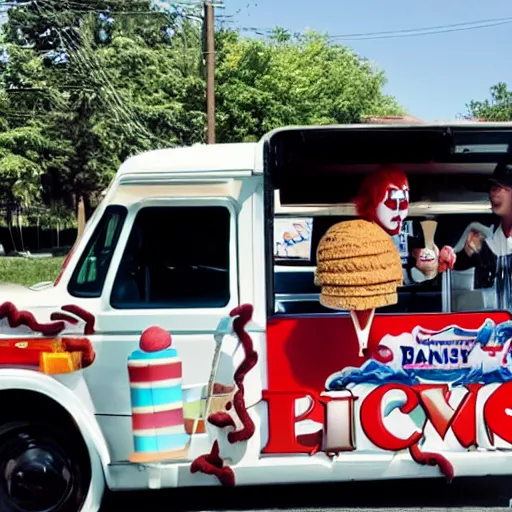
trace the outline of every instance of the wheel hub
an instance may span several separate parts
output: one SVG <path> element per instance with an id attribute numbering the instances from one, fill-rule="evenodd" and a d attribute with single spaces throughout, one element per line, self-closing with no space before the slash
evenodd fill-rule
<path id="1" fill-rule="evenodd" d="M 71 475 L 67 460 L 62 456 L 58 447 L 45 445 L 45 443 L 33 439 L 29 440 L 25 439 L 25 443 L 11 451 L 10 457 L 4 459 L 4 480 L 7 494 L 15 510 L 22 512 L 56 512 L 67 497 L 72 486 Z"/>

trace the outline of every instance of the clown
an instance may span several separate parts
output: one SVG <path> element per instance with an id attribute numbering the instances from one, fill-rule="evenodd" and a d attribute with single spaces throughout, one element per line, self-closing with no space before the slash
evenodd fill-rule
<path id="1" fill-rule="evenodd" d="M 365 220 L 376 223 L 392 237 L 397 245 L 409 208 L 409 184 L 406 175 L 399 169 L 383 166 L 376 172 L 366 176 L 355 200 L 356 208 L 359 217 Z M 452 247 L 445 246 L 439 251 L 438 247 L 432 242 L 431 247 L 425 246 L 425 242 L 417 244 L 417 240 L 412 239 L 412 264 L 405 282 L 420 282 L 431 279 L 448 269 L 453 269 L 456 257 Z"/>

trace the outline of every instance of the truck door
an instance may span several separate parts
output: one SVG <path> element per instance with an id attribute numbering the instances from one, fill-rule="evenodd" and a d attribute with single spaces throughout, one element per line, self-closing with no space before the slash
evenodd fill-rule
<path id="1" fill-rule="evenodd" d="M 173 346 L 182 362 L 182 387 L 200 396 L 209 380 L 216 346 L 214 336 L 219 324 L 241 302 L 259 303 L 255 315 L 264 316 L 264 278 L 256 279 L 253 268 L 263 268 L 263 220 L 254 209 L 262 207 L 255 198 L 256 181 L 248 178 L 236 188 L 235 198 L 219 190 L 218 197 L 212 197 L 214 189 L 210 188 L 210 194 L 180 197 L 178 184 L 159 188 L 155 198 L 146 193 L 139 201 L 128 205 L 124 222 L 99 222 L 72 274 L 68 286 L 68 291 L 81 304 L 93 295 L 100 295 L 94 340 L 97 358 L 84 374 L 99 421 L 110 443 L 114 460 L 126 460 L 132 447 L 130 386 L 127 368 L 127 358 L 138 346 L 141 332 L 151 326 L 160 326 L 172 334 Z M 111 259 L 101 283 L 97 283 L 100 265 L 97 258 L 106 251 Z M 115 251 L 107 251 L 117 233 L 109 233 L 108 228 L 122 224 Z M 253 245 L 254 236 L 262 240 L 255 252 Z M 103 215 L 120 213 L 107 209 Z M 187 194 L 196 186 L 187 185 Z M 243 269 L 239 269 L 239 261 L 244 261 Z"/>

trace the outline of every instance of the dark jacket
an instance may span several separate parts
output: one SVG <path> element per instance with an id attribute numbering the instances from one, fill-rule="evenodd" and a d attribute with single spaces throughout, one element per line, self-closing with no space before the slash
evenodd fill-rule
<path id="1" fill-rule="evenodd" d="M 496 277 L 497 257 L 492 251 L 486 242 L 484 240 L 480 252 L 476 253 L 469 257 L 463 249 L 456 254 L 457 258 L 455 263 L 454 270 L 461 271 L 473 268 L 475 269 L 475 276 L 474 285 L 475 289 L 488 288 L 493 287 Z"/>

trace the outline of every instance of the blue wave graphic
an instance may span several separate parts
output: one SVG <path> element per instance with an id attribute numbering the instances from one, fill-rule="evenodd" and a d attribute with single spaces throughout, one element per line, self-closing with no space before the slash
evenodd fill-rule
<path id="1" fill-rule="evenodd" d="M 499 383 L 499 384 L 512 381 L 512 372 L 508 367 L 504 367 L 485 373 L 482 368 L 473 369 L 465 371 L 458 370 L 448 371 L 439 370 L 435 372 L 423 372 L 419 370 L 396 371 L 386 365 L 373 360 L 370 360 L 362 365 L 360 369 L 356 369 L 344 375 L 334 378 L 327 386 L 327 391 L 341 391 L 351 384 L 355 385 L 364 383 L 377 385 L 381 385 L 389 383 L 397 383 L 411 386 L 427 380 L 440 382 L 451 383 L 452 387 L 462 386 L 473 383 L 480 383 L 484 385 Z"/>
<path id="2" fill-rule="evenodd" d="M 408 372 L 403 371 L 397 372 L 385 365 L 373 360 L 369 360 L 358 369 L 354 370 L 346 375 L 337 377 L 330 382 L 328 388 L 329 391 L 339 391 L 344 389 L 350 384 L 359 384 L 364 383 L 373 384 L 400 383 L 406 385 L 414 385 L 420 382 L 416 376 Z"/>
<path id="3" fill-rule="evenodd" d="M 475 383 L 480 383 L 485 385 L 497 383 L 501 384 L 512 380 L 512 372 L 507 368 L 500 368 L 491 372 L 485 373 L 479 368 L 471 371 L 466 375 L 453 382 L 453 386 Z"/>

